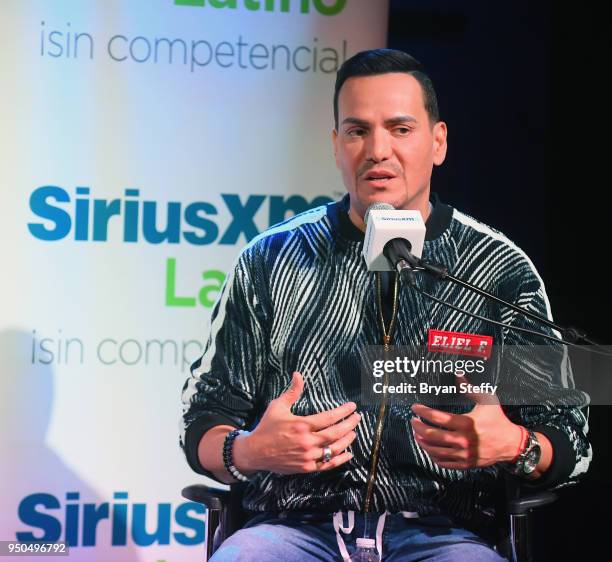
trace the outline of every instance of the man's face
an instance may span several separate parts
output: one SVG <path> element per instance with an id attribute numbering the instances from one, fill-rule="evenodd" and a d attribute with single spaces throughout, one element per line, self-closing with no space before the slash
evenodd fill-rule
<path id="1" fill-rule="evenodd" d="M 399 209 L 418 209 L 425 215 L 427 211 L 432 167 L 442 163 L 446 153 L 446 125 L 442 122 L 431 125 L 424 104 L 422 88 L 415 78 L 405 73 L 390 73 L 380 75 L 349 78 L 341 88 L 338 101 L 338 130 L 333 130 L 333 140 L 336 163 L 342 174 L 345 186 L 350 195 L 352 212 L 362 217 L 369 205 L 375 202 L 387 202 Z"/>

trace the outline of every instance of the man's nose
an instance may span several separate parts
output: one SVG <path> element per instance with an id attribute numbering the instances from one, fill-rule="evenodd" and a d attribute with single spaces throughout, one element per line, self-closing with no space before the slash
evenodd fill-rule
<path id="1" fill-rule="evenodd" d="M 368 141 L 366 147 L 366 158 L 375 162 L 380 162 L 389 159 L 391 156 L 392 151 L 391 140 L 389 132 L 384 129 L 374 129 L 368 137 Z"/>

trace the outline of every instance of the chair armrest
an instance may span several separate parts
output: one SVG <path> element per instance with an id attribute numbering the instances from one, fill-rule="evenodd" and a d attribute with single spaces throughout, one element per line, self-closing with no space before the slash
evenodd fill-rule
<path id="1" fill-rule="evenodd" d="M 552 503 L 558 499 L 558 494 L 545 488 L 537 489 L 531 489 L 527 486 L 525 481 L 508 473 L 504 473 L 504 484 L 506 496 L 506 507 L 508 515 L 513 515 L 518 516 L 527 514 L 531 510 Z"/>
<path id="2" fill-rule="evenodd" d="M 193 484 L 182 489 L 182 496 L 191 501 L 204 504 L 209 509 L 213 509 L 220 510 L 229 503 L 230 491 L 213 486 L 209 486 L 205 484 Z"/>
<path id="3" fill-rule="evenodd" d="M 519 498 L 508 501 L 508 511 L 509 515 L 523 515 L 527 513 L 532 509 L 547 505 L 552 503 L 558 499 L 558 495 L 554 492 L 548 491 L 543 491 L 530 494 L 526 494 Z"/>

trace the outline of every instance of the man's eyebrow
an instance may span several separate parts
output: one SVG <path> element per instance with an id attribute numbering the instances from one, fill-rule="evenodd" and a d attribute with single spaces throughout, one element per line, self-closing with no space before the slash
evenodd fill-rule
<path id="1" fill-rule="evenodd" d="M 416 123 L 417 121 L 418 120 L 414 117 L 409 115 L 403 115 L 399 116 L 388 119 L 385 120 L 385 124 L 388 125 L 394 125 L 403 123 L 412 122 Z"/>
<path id="2" fill-rule="evenodd" d="M 401 115 L 392 118 L 386 119 L 384 123 L 388 126 L 411 122 L 417 122 L 417 119 L 415 117 L 408 115 Z M 350 124 L 357 125 L 363 127 L 367 127 L 371 124 L 367 121 L 359 118 L 353 117 L 347 117 L 342 121 L 341 125 Z"/>
<path id="3" fill-rule="evenodd" d="M 342 121 L 341 125 L 348 124 L 352 124 L 360 126 L 365 127 L 369 126 L 369 123 L 365 120 L 354 117 L 347 117 Z"/>

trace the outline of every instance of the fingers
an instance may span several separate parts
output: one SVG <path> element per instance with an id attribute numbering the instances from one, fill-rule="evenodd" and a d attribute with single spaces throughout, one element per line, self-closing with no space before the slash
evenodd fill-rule
<path id="1" fill-rule="evenodd" d="M 427 447 L 425 450 L 432 460 L 434 462 L 437 464 L 441 462 L 459 462 L 464 460 L 459 458 L 456 454 L 451 454 L 445 453 L 443 448 L 431 447 Z"/>
<path id="2" fill-rule="evenodd" d="M 455 449 L 440 447 L 434 447 L 426 445 L 421 447 L 429 456 L 434 463 L 442 468 L 455 469 L 466 469 L 478 466 L 477 457 L 466 450 Z"/>
<path id="3" fill-rule="evenodd" d="M 308 460 L 301 468 L 301 472 L 310 472 L 328 470 L 337 467 L 351 459 L 354 455 L 346 450 L 356 438 L 357 434 L 354 430 L 361 418 L 360 414 L 355 413 L 342 421 L 316 433 L 307 431 L 308 435 L 304 435 L 303 447 L 309 447 L 309 451 L 304 451 Z M 355 404 L 349 403 L 323 414 L 333 413 L 334 417 L 350 412 Z M 325 452 L 324 447 L 328 447 L 331 451 L 331 461 L 322 462 Z M 321 415 L 317 414 L 313 416 L 300 417 L 301 421 Z M 311 427 L 313 422 L 309 422 L 306 426 Z"/>
<path id="4" fill-rule="evenodd" d="M 349 461 L 353 458 L 353 454 L 347 451 L 346 451 L 336 456 L 333 456 L 331 460 L 325 463 L 320 462 L 316 462 L 316 468 L 313 470 L 322 471 L 327 471 L 335 468 Z"/>
<path id="5" fill-rule="evenodd" d="M 430 445 L 434 445 L 442 447 L 459 447 L 461 448 L 467 446 L 467 442 L 464 436 L 456 432 L 440 429 L 433 428 L 425 424 L 416 418 L 409 420 L 414 431 L 415 438 L 417 441 L 426 443 Z"/>
<path id="6" fill-rule="evenodd" d="M 466 460 L 468 454 L 466 450 L 452 447 L 443 447 L 431 445 L 417 438 L 417 443 L 422 447 L 435 462 L 442 461 L 457 462 Z"/>
<path id="7" fill-rule="evenodd" d="M 348 402 L 331 410 L 303 417 L 302 420 L 310 424 L 313 431 L 317 431 L 322 430 L 336 423 L 340 420 L 348 416 L 354 412 L 357 406 L 354 402 Z"/>
<path id="8" fill-rule="evenodd" d="M 499 405 L 500 401 L 494 392 L 471 392 L 463 391 L 462 395 L 468 398 L 473 401 L 477 405 Z M 468 382 L 466 378 L 455 373 L 455 382 L 457 385 Z"/>
<path id="9" fill-rule="evenodd" d="M 357 435 L 355 431 L 351 431 L 339 439 L 326 446 L 328 446 L 331 449 L 332 457 L 336 456 L 342 453 L 355 439 Z M 313 449 L 313 459 L 318 461 L 322 459 L 324 454 L 324 447 L 317 447 Z"/>
<path id="10" fill-rule="evenodd" d="M 436 425 L 450 429 L 459 429 L 465 424 L 461 414 L 453 414 L 439 410 L 418 403 L 412 405 L 411 409 L 418 417 L 426 419 L 427 421 Z"/>
<path id="11" fill-rule="evenodd" d="M 346 450 L 355 439 L 357 434 L 352 431 L 330 445 L 331 453 L 331 459 L 327 462 L 322 462 L 325 452 L 323 448 L 318 446 L 312 446 L 307 450 L 299 451 L 297 455 L 287 455 L 291 458 L 290 465 L 298 469 L 294 469 L 277 471 L 282 474 L 305 473 L 309 473 L 322 470 L 327 470 L 339 466 L 354 457 L 352 454 Z"/>
<path id="12" fill-rule="evenodd" d="M 342 421 L 319 431 L 314 434 L 321 446 L 328 443 L 332 443 L 341 438 L 356 428 L 361 418 L 359 414 L 355 412 L 350 416 Z"/>
<path id="13" fill-rule="evenodd" d="M 320 447 L 313 448 L 312 453 L 312 459 L 304 468 L 304 472 L 325 471 L 335 468 L 347 462 L 353 458 L 353 454 L 346 450 L 357 437 L 356 432 L 351 431 L 328 446 L 331 451 L 331 459 L 326 462 L 322 462 L 325 452 L 324 448 Z"/>
<path id="14" fill-rule="evenodd" d="M 304 383 L 302 375 L 297 371 L 293 373 L 292 381 L 288 389 L 284 392 L 276 399 L 277 403 L 283 404 L 288 409 L 290 409 L 300 397 L 304 388 Z"/>
<path id="15" fill-rule="evenodd" d="M 326 462 L 321 461 L 325 453 L 324 448 L 317 449 L 314 471 L 326 471 L 337 467 L 347 462 L 353 458 L 353 454 L 346 450 L 356 438 L 357 436 L 356 432 L 352 431 L 328 446 L 332 455 L 330 460 Z"/>

